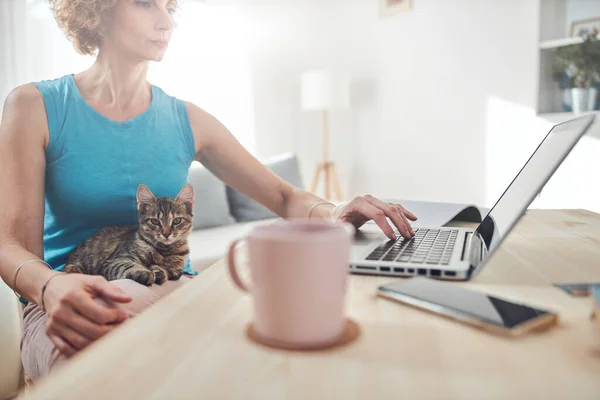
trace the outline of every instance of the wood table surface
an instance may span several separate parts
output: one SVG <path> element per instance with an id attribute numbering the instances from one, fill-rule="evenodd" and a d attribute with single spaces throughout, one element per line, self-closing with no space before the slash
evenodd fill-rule
<path id="1" fill-rule="evenodd" d="M 550 284 L 562 282 L 600 282 L 600 215 L 584 210 L 529 210 L 482 272 L 470 283 L 454 283 L 558 311 L 560 318 L 559 325 L 547 331 L 513 339 L 494 335 L 374 296 L 377 286 L 397 278 L 351 275 L 348 280 L 347 315 L 360 325 L 361 334 L 357 341 L 345 347 L 323 352 L 294 352 L 273 350 L 253 343 L 246 338 L 245 330 L 252 317 L 250 297 L 237 290 L 229 278 L 224 261 L 216 263 L 188 284 L 91 346 L 24 395 L 23 399 L 416 399 L 447 398 L 480 399 L 600 399 L 600 345 L 591 320 L 592 298 L 573 298 Z"/>

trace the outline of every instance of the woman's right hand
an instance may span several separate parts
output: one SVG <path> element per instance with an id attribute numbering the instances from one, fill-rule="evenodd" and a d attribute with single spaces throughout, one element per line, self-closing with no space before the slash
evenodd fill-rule
<path id="1" fill-rule="evenodd" d="M 126 303 L 132 301 L 131 297 L 115 286 L 111 285 L 104 277 L 79 274 L 71 274 L 61 273 L 62 276 L 54 277 L 47 285 L 44 295 L 44 302 L 47 317 L 46 324 L 46 333 L 54 345 L 64 354 L 69 357 L 112 330 L 128 318 L 128 314 L 114 303 Z M 100 297 L 103 301 L 98 301 Z"/>

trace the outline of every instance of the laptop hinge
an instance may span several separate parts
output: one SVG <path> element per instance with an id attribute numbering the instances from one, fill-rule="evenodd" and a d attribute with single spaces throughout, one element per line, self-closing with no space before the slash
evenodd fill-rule
<path id="1" fill-rule="evenodd" d="M 471 266 L 471 273 L 475 274 L 479 271 L 476 271 L 482 267 L 484 263 L 483 261 L 487 254 L 487 248 L 483 239 L 477 232 L 473 237 L 471 241 L 478 241 L 472 244 L 471 255 L 469 262 Z"/>
<path id="2" fill-rule="evenodd" d="M 465 232 L 465 238 L 463 242 L 463 246 L 461 256 L 461 261 L 466 259 L 465 258 L 467 249 L 469 249 L 471 245 L 472 234 L 474 234 L 471 232 Z"/>

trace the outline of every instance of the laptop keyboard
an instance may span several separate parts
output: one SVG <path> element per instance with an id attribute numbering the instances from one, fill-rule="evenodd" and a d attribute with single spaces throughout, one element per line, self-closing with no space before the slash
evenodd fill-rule
<path id="1" fill-rule="evenodd" d="M 366 260 L 374 260 L 405 262 L 419 264 L 437 264 L 448 265 L 456 240 L 458 234 L 458 230 L 417 229 L 414 237 L 408 240 L 402 237 L 383 243 L 367 256 Z"/>

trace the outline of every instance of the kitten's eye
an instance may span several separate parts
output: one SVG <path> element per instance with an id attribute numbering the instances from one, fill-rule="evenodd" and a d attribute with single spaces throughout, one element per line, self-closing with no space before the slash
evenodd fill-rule
<path id="1" fill-rule="evenodd" d="M 150 221 L 153 225 L 158 226 L 162 225 L 161 224 L 159 220 L 154 218 L 153 218 L 151 219 L 150 220 Z"/>
<path id="2" fill-rule="evenodd" d="M 182 218 L 178 217 L 179 218 L 175 218 L 173 221 L 173 225 L 177 225 L 181 223 L 182 222 Z"/>

